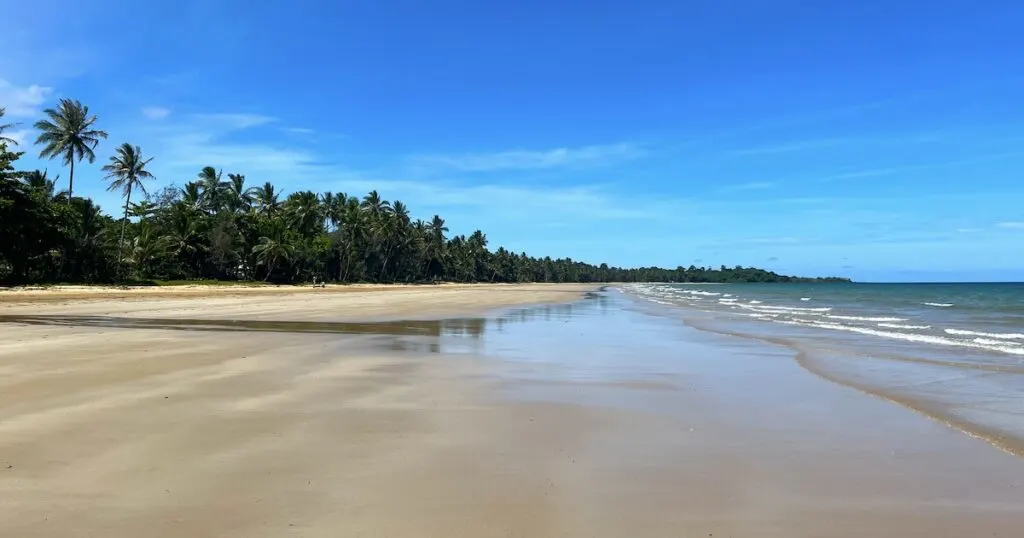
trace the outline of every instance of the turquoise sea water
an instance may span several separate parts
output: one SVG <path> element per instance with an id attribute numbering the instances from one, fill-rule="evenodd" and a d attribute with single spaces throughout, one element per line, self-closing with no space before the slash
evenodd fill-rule
<path id="1" fill-rule="evenodd" d="M 797 360 L 810 371 L 825 378 L 905 405 L 1014 453 L 1024 454 L 1024 283 L 986 284 L 730 284 L 726 285 L 650 284 L 624 286 L 621 291 L 672 313 L 698 329 L 756 339 L 791 347 Z"/>

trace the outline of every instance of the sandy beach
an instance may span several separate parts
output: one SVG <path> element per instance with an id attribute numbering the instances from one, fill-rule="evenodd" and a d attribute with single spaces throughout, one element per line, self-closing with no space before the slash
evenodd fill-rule
<path id="1" fill-rule="evenodd" d="M 783 347 L 696 331 L 613 290 L 597 293 L 587 285 L 484 285 L 480 286 L 113 290 L 74 289 L 0 292 L 0 536 L 472 537 L 503 536 L 770 536 L 1017 536 L 1024 524 L 1024 461 L 883 400 L 823 381 L 803 370 Z"/>

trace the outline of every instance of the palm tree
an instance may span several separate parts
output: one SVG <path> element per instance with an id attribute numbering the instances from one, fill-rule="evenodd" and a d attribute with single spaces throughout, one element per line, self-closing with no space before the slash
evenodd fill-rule
<path id="1" fill-rule="evenodd" d="M 267 267 L 267 271 L 264 282 L 270 279 L 277 264 L 282 260 L 289 261 L 294 254 L 294 246 L 288 242 L 282 227 L 276 226 L 270 235 L 261 237 L 259 243 L 253 249 L 253 254 L 257 257 L 258 263 Z"/>
<path id="2" fill-rule="evenodd" d="M 336 194 L 331 192 L 326 192 L 321 195 L 325 220 L 336 230 L 342 222 L 348 201 L 347 194 L 340 192 Z"/>
<path id="3" fill-rule="evenodd" d="M 196 182 L 188 182 L 181 190 L 181 203 L 190 211 L 197 212 L 201 209 L 203 204 L 201 186 Z"/>
<path id="4" fill-rule="evenodd" d="M 222 181 L 222 171 L 216 169 L 211 166 L 207 166 L 202 169 L 197 176 L 197 179 L 202 191 L 202 204 L 212 213 L 216 213 L 221 209 L 225 196 L 225 192 L 227 188 L 227 183 Z"/>
<path id="5" fill-rule="evenodd" d="M 49 158 L 62 157 L 63 164 L 70 167 L 68 195 L 69 201 L 73 196 L 74 163 L 86 159 L 91 163 L 95 161 L 95 150 L 101 138 L 106 139 L 108 135 L 103 131 L 93 128 L 98 118 L 94 115 L 90 116 L 88 107 L 76 100 L 60 98 L 57 108 L 46 109 L 44 112 L 48 118 L 35 123 L 35 128 L 41 131 L 35 143 L 43 145 L 40 155 L 41 158 Z"/>
<path id="6" fill-rule="evenodd" d="M 145 219 L 151 217 L 157 210 L 158 206 L 148 200 L 144 200 L 137 203 L 132 203 L 130 206 L 129 215 L 133 217 L 138 217 L 141 219 Z"/>
<path id="7" fill-rule="evenodd" d="M 55 196 L 55 186 L 58 176 L 51 180 L 48 177 L 47 171 L 35 170 L 26 174 L 23 179 L 24 183 L 30 188 L 43 194 L 46 200 L 52 200 Z"/>
<path id="8" fill-rule="evenodd" d="M 226 195 L 229 207 L 235 213 L 247 212 L 251 207 L 254 201 L 257 189 L 253 188 L 245 189 L 245 176 L 241 174 L 229 173 L 228 176 L 229 180 L 226 183 Z"/>
<path id="9" fill-rule="evenodd" d="M 266 182 L 263 186 L 255 189 L 254 195 L 254 199 L 261 213 L 268 216 L 276 213 L 280 207 L 279 194 L 272 183 Z"/>
<path id="10" fill-rule="evenodd" d="M 124 260 L 133 265 L 145 275 L 147 266 L 160 257 L 165 252 L 167 244 L 166 238 L 156 236 L 156 232 L 150 228 L 143 228 L 129 243 L 128 254 Z"/>
<path id="11" fill-rule="evenodd" d="M 443 263 L 445 244 L 446 246 L 446 238 L 444 234 L 449 231 L 445 224 L 445 220 L 435 213 L 430 223 L 426 225 L 427 241 L 427 267 L 428 277 L 430 272 L 429 268 L 435 261 L 440 264 Z M 443 264 L 441 268 L 443 274 Z"/>
<path id="12" fill-rule="evenodd" d="M 290 194 L 285 204 L 285 208 L 291 224 L 304 236 L 311 237 L 317 233 L 321 227 L 324 219 L 318 195 L 312 191 L 303 191 Z"/>
<path id="13" fill-rule="evenodd" d="M 391 206 L 389 202 L 382 199 L 377 191 L 375 189 L 365 196 L 361 204 L 362 209 L 367 212 L 373 217 L 378 219 L 382 216 L 391 212 Z"/>
<path id="14" fill-rule="evenodd" d="M 115 155 L 110 157 L 110 163 L 101 168 L 106 174 L 106 179 L 111 180 L 107 191 L 121 190 L 125 197 L 125 206 L 119 243 L 119 252 L 118 261 L 119 273 L 123 258 L 123 249 L 124 237 L 130 205 L 131 193 L 134 188 L 146 194 L 143 181 L 154 176 L 144 168 L 152 159 L 143 159 L 140 147 L 124 142 L 117 150 Z"/>
<path id="15" fill-rule="evenodd" d="M 195 211 L 191 210 L 188 206 L 178 206 L 179 208 L 171 213 L 170 225 L 165 231 L 164 240 L 169 250 L 182 262 L 188 262 L 189 266 L 194 266 L 197 277 L 201 262 L 198 255 L 206 249 L 202 242 L 202 237 L 200 233 Z"/>
<path id="16" fill-rule="evenodd" d="M 12 123 L 4 124 L 0 122 L 0 144 L 6 143 L 13 145 L 18 145 L 18 142 L 12 138 L 7 137 L 3 136 L 4 131 L 14 128 L 18 124 Z M 6 113 L 6 109 L 0 106 L 0 119 L 2 119 Z"/>

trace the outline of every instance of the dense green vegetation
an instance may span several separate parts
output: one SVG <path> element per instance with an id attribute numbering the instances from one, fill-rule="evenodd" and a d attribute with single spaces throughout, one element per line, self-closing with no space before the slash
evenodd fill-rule
<path id="1" fill-rule="evenodd" d="M 148 194 L 146 182 L 154 178 L 146 168 L 150 161 L 138 146 L 123 143 L 102 169 L 112 190 L 121 192 L 126 203 L 117 218 L 104 214 L 90 198 L 72 195 L 75 163 L 95 161 L 95 149 L 108 134 L 96 128 L 97 117 L 79 102 L 62 98 L 56 108 L 46 110 L 46 119 L 36 122 L 41 157 L 58 158 L 69 168 L 67 190 L 58 190 L 59 177 L 49 177 L 47 172 L 19 170 L 15 141 L 2 136 L 11 125 L 0 122 L 0 280 L 12 283 L 45 282 L 78 282 L 95 283 L 193 280 L 295 282 L 325 281 L 344 282 L 604 282 L 608 281 L 741 282 L 805 281 L 754 268 L 658 268 L 620 269 L 603 264 L 596 266 L 567 259 L 535 258 L 500 248 L 491 252 L 484 232 L 450 237 L 445 220 L 437 215 L 426 221 L 413 218 L 403 202 L 385 200 L 375 190 L 360 198 L 342 193 L 303 191 L 283 194 L 270 183 L 252 187 L 243 175 L 206 167 L 182 187 L 168 187 Z"/>

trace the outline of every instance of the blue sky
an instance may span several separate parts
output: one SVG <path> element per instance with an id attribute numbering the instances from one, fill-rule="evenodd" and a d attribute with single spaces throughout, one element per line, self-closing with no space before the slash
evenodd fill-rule
<path id="1" fill-rule="evenodd" d="M 62 173 L 59 161 L 37 161 L 28 126 L 61 95 L 89 104 L 111 138 L 99 148 L 97 164 L 77 169 L 76 193 L 91 195 L 112 212 L 120 203 L 104 189 L 99 167 L 124 140 L 141 146 L 153 160 L 157 186 L 186 183 L 205 164 L 246 175 L 249 183 L 363 195 L 371 188 L 408 204 L 419 218 L 441 213 L 456 234 L 485 230 L 493 247 L 621 265 L 754 265 L 797 274 L 838 274 L 862 280 L 1024 280 L 1024 3 L 1016 1 L 646 1 L 621 2 L 321 1 L 280 2 L 211 0 L 155 3 L 99 0 L 90 3 L 40 0 L 7 4 L 0 68 L 0 99 L 27 154 L 24 165 Z"/>

